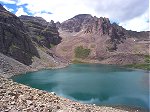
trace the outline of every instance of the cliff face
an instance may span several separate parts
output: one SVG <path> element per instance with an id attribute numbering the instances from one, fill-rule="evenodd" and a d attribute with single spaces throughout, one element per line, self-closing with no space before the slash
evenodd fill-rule
<path id="1" fill-rule="evenodd" d="M 28 29 L 30 29 L 28 31 L 30 35 L 31 35 L 33 40 L 41 46 L 44 46 L 48 48 L 53 47 L 51 46 L 56 45 L 60 43 L 61 41 L 61 37 L 59 36 L 58 29 L 56 27 L 56 23 L 55 25 L 54 21 L 48 22 L 42 18 L 40 17 L 25 16 L 21 16 L 19 17 L 26 27 Z"/>
<path id="2" fill-rule="evenodd" d="M 26 30 L 23 24 L 18 17 L 4 9 L 2 5 L 0 5 L 0 52 L 6 55 L 15 59 L 24 64 L 29 65 L 32 63 L 32 58 L 33 56 L 37 56 L 38 58 L 38 54 L 37 51 L 35 47 L 30 39 L 29 35 L 28 35 Z"/>
<path id="3" fill-rule="evenodd" d="M 111 24 L 108 18 L 99 17 L 101 18 L 99 18 L 94 16 L 94 17 L 88 14 L 81 14 L 72 18 L 61 23 L 57 23 L 57 27 L 59 28 L 60 34 L 63 38 L 64 38 L 62 43 L 61 44 L 57 46 L 56 51 L 58 54 L 70 60 L 76 59 L 75 54 L 75 48 L 78 46 L 82 46 L 91 50 L 90 54 L 89 55 L 86 59 L 93 60 L 102 60 L 110 58 L 112 59 L 112 57 L 118 59 L 117 56 L 127 58 L 127 63 L 128 62 L 132 63 L 134 61 L 133 58 L 128 58 L 129 57 L 135 57 L 137 60 L 139 56 L 139 61 L 136 62 L 142 62 L 141 55 L 144 55 L 149 54 L 149 48 L 148 50 L 149 44 L 149 32 L 143 32 L 129 31 L 120 26 L 115 23 Z M 113 64 L 115 64 L 114 62 L 113 60 Z"/>

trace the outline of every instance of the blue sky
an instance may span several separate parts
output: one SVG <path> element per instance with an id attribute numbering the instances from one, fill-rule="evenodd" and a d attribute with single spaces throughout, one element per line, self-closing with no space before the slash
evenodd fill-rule
<path id="1" fill-rule="evenodd" d="M 6 9 L 15 14 L 18 16 L 23 15 L 38 16 L 42 17 L 48 21 L 53 20 L 56 22 L 58 21 L 62 22 L 78 14 L 90 14 L 94 16 L 101 17 L 108 17 L 111 21 L 112 22 L 116 22 L 120 25 L 129 30 L 140 31 L 145 31 L 149 30 L 149 0 L 0 0 L 0 2 Z"/>

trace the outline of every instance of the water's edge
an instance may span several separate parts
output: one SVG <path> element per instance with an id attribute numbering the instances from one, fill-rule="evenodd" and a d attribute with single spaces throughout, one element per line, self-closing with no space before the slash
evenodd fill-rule
<path id="1" fill-rule="evenodd" d="M 36 69 L 25 72 L 27 73 L 16 74 L 8 78 L 9 79 L 11 79 L 13 76 L 18 75 L 25 75 L 29 73 L 41 71 L 46 70 L 58 69 L 62 69 L 67 67 L 73 64 L 67 64 L 69 65 L 58 67 L 52 67 L 39 69 L 35 70 Z M 112 107 L 117 109 L 130 110 L 139 110 L 144 111 L 146 110 L 140 107 L 138 108 L 139 107 L 127 106 L 110 106 L 102 105 L 100 106 Z M 123 68 L 127 68 L 128 69 L 142 71 L 148 72 L 150 71 L 139 69 L 130 68 L 126 67 L 117 65 L 109 65 L 112 66 L 117 66 Z M 106 64 L 102 64 L 100 65 L 104 65 Z M 31 88 L 33 87 L 28 86 Z M 91 65 L 93 64 L 88 64 Z"/>
<path id="2" fill-rule="evenodd" d="M 60 97 L 52 93 L 37 89 L 33 88 L 30 87 L 25 85 L 14 82 L 10 79 L 0 77 L 0 80 L 3 85 L 2 84 L 1 88 L 5 88 L 5 90 L 10 92 L 11 93 L 15 93 L 17 91 L 20 93 L 18 94 L 22 93 L 22 95 L 28 95 L 25 97 L 30 97 L 37 96 L 39 93 L 40 95 L 41 96 L 37 97 L 38 102 L 33 100 L 33 102 L 29 102 L 34 104 L 36 104 L 35 105 L 40 102 L 42 103 L 42 107 L 38 107 L 38 109 L 44 109 L 42 108 L 50 109 L 49 105 L 46 105 L 47 103 L 47 100 L 49 100 L 52 107 L 54 111 L 58 111 L 58 108 L 60 108 L 59 110 L 63 112 L 68 112 L 71 108 L 75 108 L 76 110 L 71 112 L 81 112 L 90 111 L 88 112 L 95 111 L 99 111 L 116 112 L 136 112 L 138 110 L 140 112 L 147 112 L 149 111 L 140 108 L 128 107 L 124 107 L 118 106 L 114 107 L 102 106 L 97 106 L 86 104 L 82 104 L 78 102 L 73 101 L 62 97 Z M 18 105 L 12 105 L 16 108 L 22 108 L 20 104 Z M 12 102 L 5 103 L 4 101 L 3 104 L 3 105 L 7 105 L 5 108 L 8 106 L 8 103 L 11 105 Z M 50 98 L 59 100 L 59 103 L 56 103 L 54 99 L 54 101 L 50 100 L 52 99 Z M 46 100 L 45 102 L 44 100 L 46 99 L 42 98 L 46 96 L 46 97 L 52 97 L 47 99 Z M 12 98 L 12 96 L 10 96 L 6 95 L 6 98 Z M 13 103 L 18 103 L 14 101 L 13 101 Z M 0 107 L 0 109 L 3 109 L 3 107 Z M 27 92 L 31 91 L 30 94 Z M 28 101 L 30 100 L 28 99 L 27 99 Z M 5 100 L 4 98 L 3 101 Z M 33 107 L 36 108 L 37 108 L 37 107 Z M 27 108 L 29 108 L 28 106 Z M 16 106 L 18 107 L 15 107 Z"/>

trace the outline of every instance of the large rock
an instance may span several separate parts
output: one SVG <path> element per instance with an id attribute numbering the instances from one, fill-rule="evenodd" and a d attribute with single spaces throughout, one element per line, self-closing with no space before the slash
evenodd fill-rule
<path id="1" fill-rule="evenodd" d="M 55 23 L 53 22 L 55 21 L 48 22 L 42 18 L 40 17 L 38 17 L 26 16 L 23 15 L 19 17 L 23 22 L 28 30 L 29 34 L 31 35 L 33 40 L 41 46 L 44 46 L 48 48 L 53 47 L 51 46 L 56 45 L 60 43 L 61 41 L 61 37 L 59 35 L 58 30 Z"/>
<path id="2" fill-rule="evenodd" d="M 33 56 L 37 56 L 38 58 L 38 54 L 37 51 L 30 38 L 28 34 L 27 33 L 26 29 L 23 24 L 18 17 L 4 9 L 2 5 L 0 5 L 0 52 L 6 55 L 15 59 L 24 64 L 29 65 L 32 63 L 32 58 Z"/>

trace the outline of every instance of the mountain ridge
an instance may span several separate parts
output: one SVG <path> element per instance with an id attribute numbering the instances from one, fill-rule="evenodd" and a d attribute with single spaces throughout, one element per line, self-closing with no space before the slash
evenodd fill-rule
<path id="1" fill-rule="evenodd" d="M 118 55 L 126 58 L 127 56 L 126 55 L 130 54 L 133 56 L 129 56 L 131 57 L 136 55 L 132 55 L 132 54 L 143 55 L 148 55 L 149 53 L 148 44 L 150 39 L 149 38 L 149 31 L 138 32 L 129 30 L 127 30 L 121 26 L 120 26 L 115 23 L 111 24 L 108 18 L 103 17 L 97 18 L 95 15 L 94 17 L 88 14 L 82 14 L 74 16 L 74 17 L 56 25 L 59 29 L 60 35 L 62 37 L 64 41 L 59 44 L 56 49 L 56 53 L 64 57 L 66 57 L 66 59 L 72 60 L 76 59 L 75 54 L 75 48 L 79 46 L 82 46 L 87 49 L 91 49 L 91 52 L 87 58 L 84 59 L 89 59 L 88 61 L 96 58 L 96 62 L 101 63 L 99 59 L 105 59 L 113 57 Z M 116 62 L 116 63 L 121 64 L 127 64 L 128 62 L 132 63 L 134 61 L 132 57 L 132 61 L 120 62 Z M 95 46 L 95 48 L 91 48 L 90 46 Z M 105 63 L 104 60 L 103 60 L 104 64 L 108 64 L 108 62 Z M 112 61 L 114 62 L 110 64 L 115 64 L 115 61 Z M 137 61 L 137 63 L 140 62 L 141 61 Z M 129 58 L 126 60 L 130 60 Z M 138 58 L 141 59 L 141 57 Z"/>
<path id="2" fill-rule="evenodd" d="M 141 32 L 131 31 L 127 30 L 122 27 L 115 24 L 111 24 L 108 18 L 102 17 L 98 18 L 89 14 L 80 14 L 73 17 L 61 23 L 52 21 L 48 22 L 41 17 L 36 17 L 21 15 L 23 16 L 18 17 L 8 11 L 0 4 L 0 33 L 1 31 L 0 38 L 0 53 L 2 53 L 1 58 L 5 55 L 10 57 L 6 59 L 13 59 L 17 61 L 10 61 L 17 64 L 18 62 L 24 64 L 23 68 L 27 68 L 38 69 L 44 68 L 52 66 L 66 65 L 74 60 L 80 60 L 86 62 L 92 63 L 113 64 L 117 64 L 122 65 L 136 63 L 144 63 L 144 56 L 149 54 L 149 32 Z M 76 57 L 75 49 L 79 47 L 82 48 L 82 51 L 90 51 L 87 56 L 83 59 Z M 1 65 L 0 71 L 5 72 L 4 67 L 5 63 L 2 64 Z M 4 58 L 3 58 L 4 62 L 9 62 Z"/>

